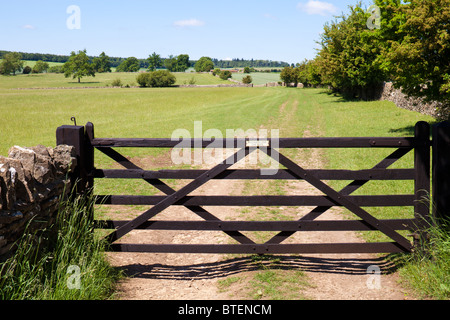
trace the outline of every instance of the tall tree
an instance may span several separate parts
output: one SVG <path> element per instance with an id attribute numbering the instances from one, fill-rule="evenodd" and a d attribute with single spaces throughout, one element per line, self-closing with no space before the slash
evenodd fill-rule
<path id="1" fill-rule="evenodd" d="M 45 72 L 49 69 L 49 65 L 48 63 L 41 60 L 40 60 L 36 62 L 32 70 L 32 73 L 41 73 Z"/>
<path id="2" fill-rule="evenodd" d="M 168 59 L 165 59 L 164 64 L 167 69 L 172 72 L 183 72 L 186 70 L 190 67 L 189 56 L 190 55 L 185 54 L 181 54 L 175 57 L 171 54 Z"/>
<path id="3" fill-rule="evenodd" d="M 116 68 L 116 72 L 135 72 L 139 71 L 140 67 L 140 63 L 138 59 L 135 57 L 130 57 L 125 60 Z"/>
<path id="4" fill-rule="evenodd" d="M 172 72 L 175 71 L 177 60 L 173 55 L 169 55 L 169 57 L 168 58 L 164 60 L 164 65 L 168 70 Z"/>
<path id="5" fill-rule="evenodd" d="M 111 59 L 104 53 L 106 52 L 102 52 L 99 57 L 94 58 L 93 61 L 93 65 L 96 72 L 102 73 L 107 72 L 111 72 L 111 68 L 109 59 Z"/>
<path id="6" fill-rule="evenodd" d="M 379 58 L 382 48 L 380 43 L 384 41 L 378 32 L 371 30 L 367 27 L 367 21 L 370 15 L 366 11 L 361 8 L 359 3 L 357 7 L 350 6 L 350 15 L 339 17 L 341 21 L 334 21 L 324 26 L 324 31 L 321 37 L 321 48 L 319 52 L 319 72 L 324 83 L 334 88 L 335 90 L 351 97 L 358 97 L 364 99 L 368 99 L 373 98 L 378 89 L 387 76 L 385 71 Z"/>
<path id="7" fill-rule="evenodd" d="M 0 74 L 6 75 L 10 75 L 12 72 L 15 76 L 15 73 L 22 70 L 23 69 L 23 65 L 22 56 L 20 53 L 16 52 L 11 52 L 5 54 L 1 63 L 0 64 Z"/>
<path id="8" fill-rule="evenodd" d="M 283 69 L 280 75 L 280 79 L 282 79 L 286 84 L 286 86 L 290 86 L 291 83 L 293 83 L 295 87 L 296 87 L 299 81 L 299 70 L 300 69 L 289 66 L 284 68 Z"/>
<path id="9" fill-rule="evenodd" d="M 148 59 L 147 58 L 149 64 L 148 71 L 153 71 L 162 66 L 162 60 L 159 54 L 155 54 L 157 53 L 155 52 L 151 55 L 150 55 Z"/>
<path id="10" fill-rule="evenodd" d="M 214 69 L 214 63 L 211 58 L 207 57 L 202 57 L 195 63 L 194 68 L 196 72 L 208 72 Z"/>
<path id="11" fill-rule="evenodd" d="M 387 63 L 395 87 L 402 88 L 403 92 L 411 96 L 422 97 L 426 101 L 438 101 L 443 103 L 445 109 L 450 109 L 450 0 L 414 0 L 400 7 L 398 16 L 404 19 L 404 23 L 400 25 L 399 30 L 403 37 L 393 42 L 392 47 L 388 55 Z"/>
<path id="12" fill-rule="evenodd" d="M 309 60 L 307 63 L 306 70 L 306 77 L 308 85 L 315 87 L 321 85 L 322 83 L 321 75 L 319 70 L 319 66 L 320 62 L 319 63 L 319 58 L 317 58 L 313 60 Z"/>
<path id="13" fill-rule="evenodd" d="M 189 57 L 189 55 L 185 54 L 181 54 L 177 56 L 176 69 L 175 71 L 179 72 L 183 72 L 187 70 L 190 66 Z"/>
<path id="14" fill-rule="evenodd" d="M 77 78 L 79 84 L 82 77 L 87 76 L 91 76 L 95 77 L 95 71 L 93 65 L 89 62 L 89 58 L 86 53 L 86 49 L 77 53 L 72 51 L 68 61 L 63 65 L 63 71 L 66 78 L 72 76 L 73 79 Z"/>

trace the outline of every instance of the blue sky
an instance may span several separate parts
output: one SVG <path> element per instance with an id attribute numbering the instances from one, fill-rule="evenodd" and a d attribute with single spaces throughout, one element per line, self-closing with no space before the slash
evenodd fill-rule
<path id="1" fill-rule="evenodd" d="M 164 57 L 171 55 L 188 54 L 191 59 L 199 59 L 202 55 L 220 59 L 234 58 L 279 60 L 294 63 L 313 58 L 315 54 L 316 43 L 325 23 L 334 19 L 333 16 L 348 12 L 348 5 L 355 5 L 358 0 L 292 0 L 235 0 L 221 1 L 187 0 L 155 1 L 134 0 L 122 1 L 113 0 L 107 1 L 44 0 L 40 1 L 2 1 L 1 9 L 3 13 L 0 19 L 0 50 L 47 53 L 68 55 L 72 51 L 86 49 L 89 55 L 98 56 L 103 50 L 108 56 L 147 58 L 153 51 Z M 79 16 L 73 11 L 67 9 L 72 5 L 79 7 Z M 370 5 L 372 1 L 368 0 L 363 5 Z"/>

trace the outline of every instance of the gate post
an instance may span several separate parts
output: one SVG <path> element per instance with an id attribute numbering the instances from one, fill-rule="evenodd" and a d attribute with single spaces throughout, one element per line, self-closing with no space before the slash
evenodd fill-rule
<path id="1" fill-rule="evenodd" d="M 432 134 L 433 140 L 433 148 L 432 152 L 433 160 L 432 170 L 433 192 L 433 215 L 437 220 L 439 222 L 446 218 L 450 218 L 450 121 L 444 121 L 433 126 Z"/>
<path id="2" fill-rule="evenodd" d="M 75 194 L 84 194 L 93 188 L 93 180 L 91 174 L 93 167 L 93 158 L 94 152 L 84 126 L 63 125 L 57 128 L 56 133 L 56 141 L 57 145 L 66 144 L 74 147 L 77 161 L 77 164 L 71 176 L 71 184 Z M 89 128 L 93 136 L 93 127 L 91 123 Z"/>
<path id="3" fill-rule="evenodd" d="M 85 161 L 83 165 L 85 169 L 86 173 L 86 184 L 89 192 L 93 193 L 94 180 L 93 176 L 94 164 L 94 148 L 92 147 L 91 140 L 94 139 L 94 127 L 93 123 L 89 122 L 85 125 L 84 148 L 85 153 L 84 157 L 84 161 Z"/>
<path id="4" fill-rule="evenodd" d="M 415 180 L 415 191 L 414 214 L 417 221 L 418 233 L 414 240 L 415 247 L 422 245 L 426 239 L 426 230 L 430 225 L 430 178 L 430 127 L 428 123 L 423 121 L 421 121 L 415 124 L 415 143 L 414 154 Z"/>

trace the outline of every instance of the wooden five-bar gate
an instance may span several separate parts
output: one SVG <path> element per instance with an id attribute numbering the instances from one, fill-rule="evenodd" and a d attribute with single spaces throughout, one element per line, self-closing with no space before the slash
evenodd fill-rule
<path id="1" fill-rule="evenodd" d="M 209 170 L 144 170 L 117 151 L 121 148 L 178 148 L 187 144 L 173 139 L 101 138 L 94 137 L 94 127 L 91 122 L 84 126 L 62 126 L 57 129 L 57 144 L 75 145 L 78 161 L 72 180 L 77 182 L 77 192 L 92 190 L 94 179 L 141 179 L 163 192 L 166 196 L 118 195 L 96 195 L 97 204 L 120 205 L 152 205 L 150 209 L 130 221 L 104 221 L 97 226 L 112 230 L 107 237 L 112 251 L 141 252 L 199 253 L 253 253 L 260 254 L 283 253 L 342 253 L 409 252 L 419 243 L 424 227 L 431 222 L 430 203 L 430 149 L 432 145 L 429 123 L 417 122 L 414 137 L 298 138 L 279 138 L 276 143 L 270 138 L 253 143 L 251 138 L 219 139 L 214 140 L 214 148 L 237 148 L 237 152 Z M 391 148 L 392 152 L 370 169 L 358 170 L 338 170 L 306 169 L 279 151 L 287 148 Z M 324 194 L 319 196 L 303 195 L 227 196 L 189 195 L 212 179 L 276 179 L 305 180 Z M 156 230 L 189 230 L 222 231 L 237 241 L 237 244 L 129 244 L 116 241 L 135 229 Z M 222 221 L 205 208 L 209 206 L 314 206 L 311 211 L 296 221 Z M 375 231 L 385 234 L 390 240 L 386 242 L 354 243 L 282 243 L 296 232 L 321 231 Z M 409 195 L 375 195 L 351 196 L 354 192 L 372 180 L 414 180 L 414 188 Z M 258 149 L 278 161 L 284 168 L 279 170 L 273 175 L 261 175 L 259 169 L 229 169 L 234 164 Z M 411 218 L 382 220 L 368 213 L 364 208 L 373 206 L 379 207 L 392 206 L 411 206 Z M 204 220 L 199 221 L 157 220 L 151 219 L 170 206 L 183 206 Z M 344 207 L 357 216 L 358 220 L 329 221 L 316 219 L 333 206 Z M 99 169 L 94 166 L 94 148 L 120 164 L 124 169 Z M 242 231 L 278 231 L 276 235 L 264 243 L 256 243 L 245 235 Z M 398 160 L 410 152 L 414 152 L 414 165 L 408 169 L 388 169 Z M 176 191 L 165 183 L 163 179 L 186 179 L 193 180 Z M 213 141 L 205 139 L 188 139 L 188 146 L 195 148 L 207 148 Z M 353 181 L 340 190 L 333 189 L 322 180 L 346 180 Z M 448 162 L 433 164 L 433 171 L 440 175 L 449 168 Z M 413 242 L 401 234 L 399 230 L 410 230 L 417 236 Z M 443 156 L 449 158 L 448 143 L 444 138 L 433 141 L 448 146 Z M 449 192 L 437 182 L 433 185 L 435 192 Z M 448 200 L 443 199 L 444 207 L 448 205 Z"/>

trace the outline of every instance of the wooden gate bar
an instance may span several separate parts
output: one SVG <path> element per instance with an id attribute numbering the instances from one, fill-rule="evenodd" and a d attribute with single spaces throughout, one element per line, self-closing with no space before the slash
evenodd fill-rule
<path id="1" fill-rule="evenodd" d="M 302 254 L 329 253 L 393 253 L 404 252 L 404 248 L 393 242 L 377 242 L 373 243 L 332 243 L 310 244 L 191 244 L 129 244 L 115 243 L 109 246 L 112 251 L 125 252 L 142 252 L 165 253 L 193 253 L 197 254 L 201 253 L 222 254 L 226 254 L 230 253 L 237 254 L 281 254 L 298 253 Z"/>
<path id="2" fill-rule="evenodd" d="M 205 221 L 149 220 L 134 229 L 145 230 L 175 230 L 230 231 L 302 231 L 374 231 L 378 229 L 371 226 L 363 220 L 345 220 L 341 221 L 335 220 L 299 221 Z M 395 230 L 413 230 L 417 228 L 415 219 L 391 219 L 387 220 L 379 220 Z M 130 221 L 113 220 L 106 220 L 104 221 L 97 221 L 97 226 L 106 229 L 114 229 L 122 226 Z"/>
<path id="3" fill-rule="evenodd" d="M 302 196 L 208 196 L 198 195 L 200 196 L 186 196 L 179 200 L 173 203 L 173 205 L 190 206 L 331 206 L 343 206 L 343 204 L 335 201 L 328 196 L 309 196 L 311 195 Z M 359 206 L 366 207 L 406 206 L 414 206 L 415 195 L 370 195 L 368 196 L 341 196 Z M 122 195 L 97 195 L 96 204 L 120 205 L 154 205 L 164 200 L 167 196 L 144 196 Z"/>
<path id="4" fill-rule="evenodd" d="M 415 169 L 371 169 L 369 170 L 307 170 L 309 173 L 322 180 L 414 180 L 415 176 Z M 127 170 L 113 169 L 103 170 L 105 169 L 96 169 L 93 173 L 95 178 L 120 179 L 195 179 L 199 176 L 208 170 L 164 170 L 154 171 L 131 169 Z M 260 170 L 240 169 L 230 169 L 225 171 L 213 179 L 229 180 L 297 180 L 299 179 L 288 170 L 284 169 L 279 169 L 277 173 L 273 175 L 261 175 Z M 108 148 L 101 148 L 102 151 Z"/>
<path id="5" fill-rule="evenodd" d="M 240 148 L 245 147 L 247 142 L 256 140 L 260 142 L 268 141 L 270 145 L 275 145 L 273 139 L 236 138 L 214 139 L 209 140 L 200 138 L 184 139 L 155 138 L 94 138 L 91 143 L 95 148 L 110 147 L 126 147 L 149 148 L 206 148 L 210 146 L 210 148 Z M 280 138 L 275 140 L 279 148 L 392 148 L 415 147 L 415 139 L 408 137 L 403 138 L 393 137 L 341 137 L 337 138 Z"/>

